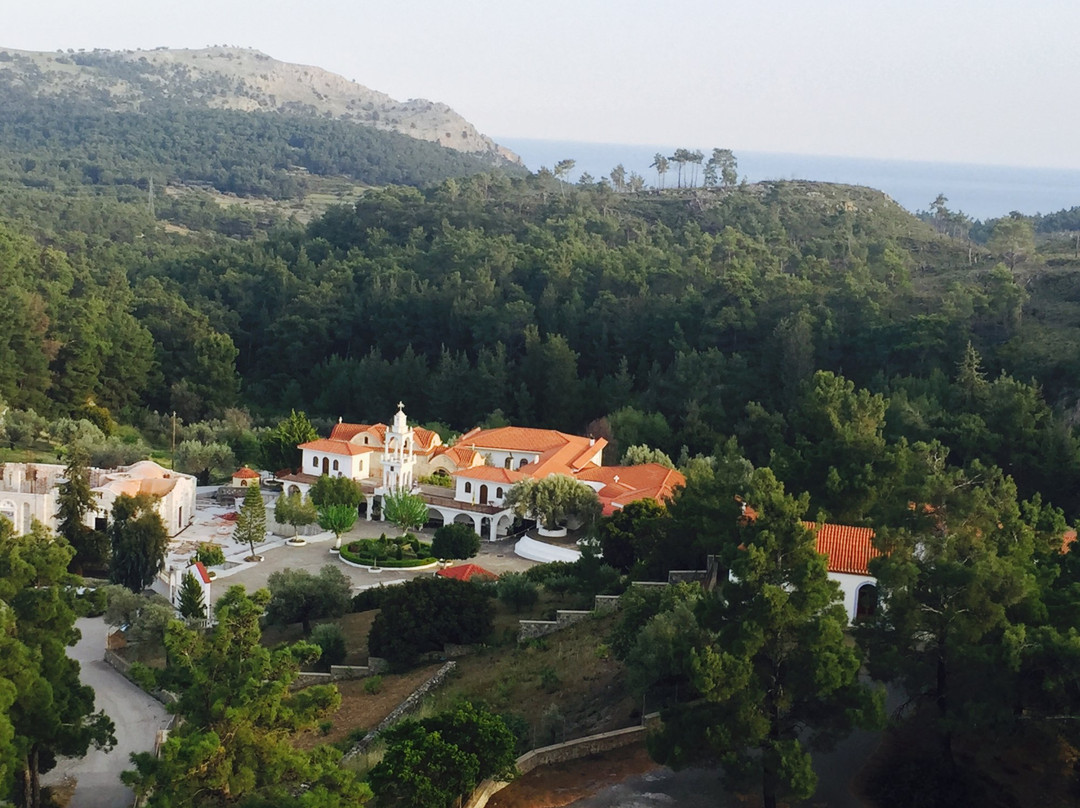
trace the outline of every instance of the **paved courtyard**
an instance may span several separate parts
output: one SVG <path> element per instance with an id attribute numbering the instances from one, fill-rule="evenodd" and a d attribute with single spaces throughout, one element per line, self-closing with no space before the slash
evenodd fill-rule
<path id="1" fill-rule="evenodd" d="M 216 601 L 232 585 L 241 584 L 250 591 L 266 586 L 270 575 L 279 569 L 304 569 L 314 574 L 327 564 L 335 564 L 351 579 L 354 591 L 402 581 L 423 575 L 433 575 L 437 568 L 371 571 L 344 563 L 331 549 L 334 544 L 334 535 L 327 532 L 304 537 L 306 544 L 294 547 L 286 542 L 288 537 L 267 533 L 267 540 L 255 547 L 264 560 L 254 563 L 242 561 L 251 554 L 248 545 L 237 544 L 232 539 L 233 523 L 223 517 L 233 509 L 217 506 L 205 506 L 201 502 L 193 523 L 172 542 L 166 564 L 184 568 L 200 542 L 210 542 L 220 545 L 226 556 L 226 565 L 212 568 L 216 575 L 211 590 L 211 598 Z M 469 561 L 498 574 L 528 569 L 536 563 L 514 555 L 514 539 L 495 542 L 482 542 L 480 553 Z M 361 538 L 377 538 L 384 533 L 391 537 L 399 532 L 391 523 L 359 519 L 351 531 L 343 535 L 342 544 Z M 423 530 L 416 534 L 425 542 L 432 541 L 433 531 Z"/>

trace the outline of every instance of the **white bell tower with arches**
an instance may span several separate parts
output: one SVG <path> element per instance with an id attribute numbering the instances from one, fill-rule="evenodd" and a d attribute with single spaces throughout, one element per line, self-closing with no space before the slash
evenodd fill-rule
<path id="1" fill-rule="evenodd" d="M 413 487 L 415 463 L 414 448 L 414 430 L 408 426 L 403 403 L 399 401 L 398 410 L 394 417 L 392 425 L 386 430 L 383 460 L 383 486 L 387 492 L 410 491 Z"/>

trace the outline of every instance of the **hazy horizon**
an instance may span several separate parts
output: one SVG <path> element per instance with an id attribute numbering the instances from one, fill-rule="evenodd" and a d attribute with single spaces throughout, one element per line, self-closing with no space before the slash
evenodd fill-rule
<path id="1" fill-rule="evenodd" d="M 322 67 L 399 99 L 420 97 L 449 104 L 485 133 L 517 138 L 605 143 L 708 143 L 745 151 L 1026 167 L 1080 168 L 1080 152 L 1074 144 L 1080 111 L 1061 94 L 1068 77 L 1080 73 L 1080 52 L 1071 39 L 1080 26 L 1080 4 L 1047 0 L 1033 7 L 1014 0 L 957 0 L 953 3 L 840 0 L 808 5 L 791 0 L 733 0 L 725 4 L 688 0 L 661 8 L 641 0 L 552 0 L 543 7 L 469 0 L 449 8 L 432 0 L 397 3 L 376 0 L 358 5 L 339 0 L 314 0 L 304 4 L 275 0 L 193 0 L 181 5 L 153 0 L 42 0 L 6 8 L 2 46 L 25 50 L 195 48 L 219 43 L 256 48 L 277 59 Z"/>

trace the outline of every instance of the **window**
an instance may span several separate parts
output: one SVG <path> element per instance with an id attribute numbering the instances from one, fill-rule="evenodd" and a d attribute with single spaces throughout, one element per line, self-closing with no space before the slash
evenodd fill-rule
<path id="1" fill-rule="evenodd" d="M 472 492 L 472 485 L 470 482 L 466 481 L 464 485 L 464 492 L 467 494 Z"/>
<path id="2" fill-rule="evenodd" d="M 338 472 L 339 468 L 339 461 L 334 459 L 333 464 L 333 470 Z"/>
<path id="3" fill-rule="evenodd" d="M 504 464 L 504 468 L 507 469 L 511 469 L 512 465 L 512 457 L 508 457 L 505 461 Z"/>
<path id="4" fill-rule="evenodd" d="M 319 463 L 318 464 L 318 459 L 317 457 L 313 457 L 313 461 L 312 463 L 313 467 L 317 468 Z"/>
<path id="5" fill-rule="evenodd" d="M 527 458 L 523 458 L 519 463 L 518 467 L 519 469 L 523 467 L 528 463 L 528 459 Z"/>
<path id="6" fill-rule="evenodd" d="M 503 497 L 503 489 L 502 487 L 498 487 L 496 491 L 496 497 L 500 499 Z"/>

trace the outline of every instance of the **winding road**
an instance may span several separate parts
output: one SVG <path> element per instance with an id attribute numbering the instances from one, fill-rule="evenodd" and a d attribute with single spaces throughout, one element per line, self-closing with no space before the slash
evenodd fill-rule
<path id="1" fill-rule="evenodd" d="M 164 707 L 103 661 L 107 629 L 101 617 L 79 619 L 75 625 L 82 633 L 81 640 L 67 653 L 81 664 L 81 681 L 95 690 L 95 708 L 104 711 L 115 722 L 117 746 L 108 753 L 91 749 L 84 758 L 62 758 L 56 767 L 42 778 L 43 785 L 60 783 L 67 775 L 76 778 L 77 784 L 69 808 L 119 808 L 133 804 L 133 792 L 119 780 L 121 771 L 131 768 L 129 756 L 133 752 L 153 750 L 156 731 L 167 724 L 169 716 Z"/>

